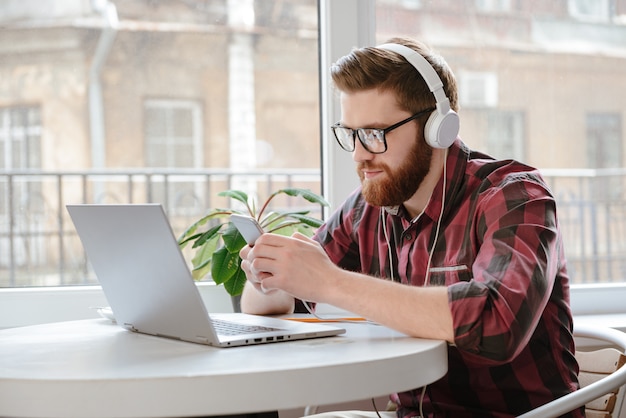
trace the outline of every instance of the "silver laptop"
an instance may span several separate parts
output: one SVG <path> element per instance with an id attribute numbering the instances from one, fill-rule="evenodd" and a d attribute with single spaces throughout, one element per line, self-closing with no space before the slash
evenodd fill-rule
<path id="1" fill-rule="evenodd" d="M 339 335 L 346 331 L 342 328 L 325 324 L 305 323 L 269 317 L 236 313 L 208 314 L 161 204 L 131 204 L 127 205 L 67 205 L 68 211 L 118 324 L 136 332 L 221 347 L 227 347 Z"/>

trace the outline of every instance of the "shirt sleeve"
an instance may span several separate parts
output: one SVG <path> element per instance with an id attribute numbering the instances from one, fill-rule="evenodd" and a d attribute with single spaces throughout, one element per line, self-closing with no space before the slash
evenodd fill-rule
<path id="1" fill-rule="evenodd" d="M 486 360 L 498 364 L 510 361 L 518 355 L 530 339 L 549 301 L 560 267 L 560 236 L 557 226 L 555 201 L 543 183 L 525 173 L 507 177 L 499 186 L 490 188 L 478 199 L 474 217 L 477 247 L 476 257 L 471 267 L 472 279 L 449 286 L 449 300 L 455 328 L 455 343 L 471 363 L 472 358 L 484 364 Z"/>

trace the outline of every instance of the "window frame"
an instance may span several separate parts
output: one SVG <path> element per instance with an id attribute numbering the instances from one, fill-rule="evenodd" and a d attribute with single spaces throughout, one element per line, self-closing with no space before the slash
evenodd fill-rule
<path id="1" fill-rule="evenodd" d="M 339 119 L 339 104 L 329 86 L 327 69 L 331 63 L 355 46 L 372 45 L 375 41 L 375 0 L 345 0 L 340 2 L 331 0 L 319 0 L 318 6 L 320 37 L 320 87 L 321 102 L 321 131 L 322 175 L 323 192 L 334 208 L 358 185 L 350 154 L 336 148 L 330 136 L 329 126 Z M 85 306 L 99 306 L 106 301 L 99 286 L 84 286 L 86 287 L 22 288 L 0 289 L 0 328 L 29 325 L 56 321 L 97 317 L 95 310 L 85 309 Z M 624 283 L 604 284 L 572 285 L 571 292 L 572 310 L 575 315 L 608 315 L 619 320 L 621 325 L 626 325 L 626 308 L 623 303 L 626 298 L 626 279 Z M 203 296 L 213 306 L 225 307 L 221 303 L 226 296 L 222 287 L 203 283 L 199 288 Z M 347 20 L 346 16 L 354 17 Z"/>

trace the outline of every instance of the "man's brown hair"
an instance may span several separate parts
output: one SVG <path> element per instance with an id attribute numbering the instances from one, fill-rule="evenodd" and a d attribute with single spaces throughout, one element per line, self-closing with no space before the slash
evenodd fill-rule
<path id="1" fill-rule="evenodd" d="M 366 47 L 353 50 L 347 55 L 339 59 L 331 68 L 332 81 L 338 90 L 347 93 L 372 89 L 389 90 L 395 92 L 400 106 L 413 114 L 435 106 L 435 99 L 418 70 L 397 53 L 373 47 Z M 407 38 L 393 38 L 385 43 L 397 43 L 408 47 L 420 53 L 431 65 L 435 70 L 443 83 L 444 91 L 450 102 L 450 106 L 453 110 L 458 111 L 457 87 L 456 79 L 444 59 L 424 44 Z"/>

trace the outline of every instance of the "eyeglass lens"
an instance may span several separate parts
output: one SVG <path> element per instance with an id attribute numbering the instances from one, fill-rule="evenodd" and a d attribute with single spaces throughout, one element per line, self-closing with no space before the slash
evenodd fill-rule
<path id="1" fill-rule="evenodd" d="M 383 129 L 376 129 L 362 128 L 355 130 L 343 127 L 335 126 L 333 129 L 339 144 L 343 149 L 350 152 L 354 151 L 356 138 L 357 136 L 362 145 L 368 152 L 375 153 L 383 153 L 386 149 L 386 143 Z"/>

